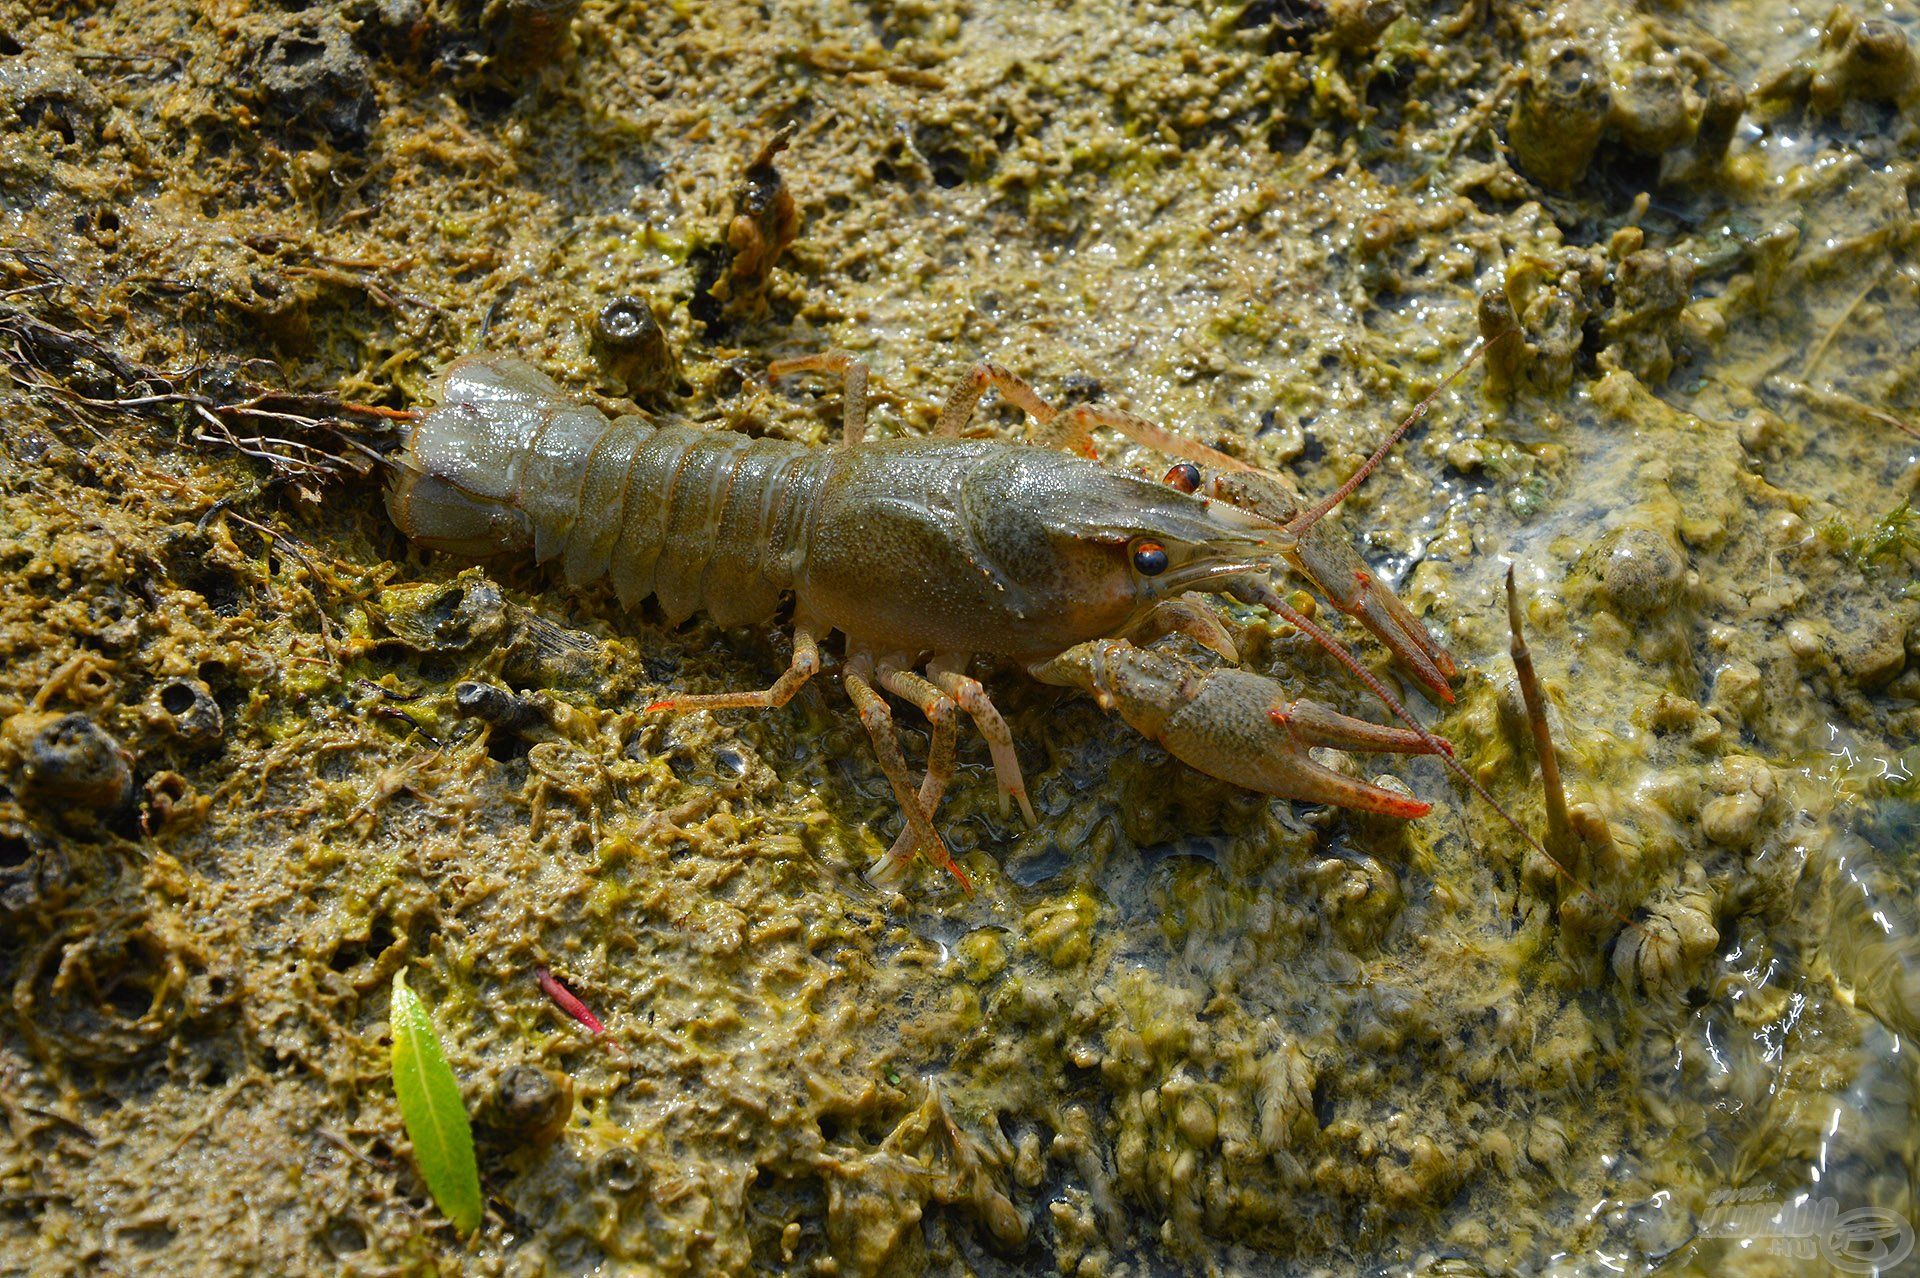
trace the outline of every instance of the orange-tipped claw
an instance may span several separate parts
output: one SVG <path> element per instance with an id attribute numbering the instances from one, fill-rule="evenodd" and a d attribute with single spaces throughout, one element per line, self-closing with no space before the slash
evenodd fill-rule
<path id="1" fill-rule="evenodd" d="M 1278 699 L 1268 710 L 1269 718 L 1293 739 L 1274 748 L 1266 774 L 1270 784 L 1253 787 L 1285 797 L 1405 818 L 1425 816 L 1431 805 L 1382 787 L 1344 776 L 1315 762 L 1307 752 L 1309 747 L 1324 746 L 1341 749 L 1412 754 L 1451 752 L 1444 740 L 1350 717 L 1310 700 L 1303 699 L 1290 703 Z"/>
<path id="2" fill-rule="evenodd" d="M 1354 719 L 1308 699 L 1290 701 L 1277 681 L 1233 667 L 1205 670 L 1120 640 L 1098 640 L 1075 647 L 1033 670 L 1044 681 L 1080 687 L 1188 765 L 1226 781 L 1272 796 L 1406 818 L 1421 817 L 1431 809 L 1427 803 L 1339 773 L 1315 760 L 1309 752 L 1315 746 L 1399 753 L 1448 753 L 1451 747 L 1433 735 Z"/>
<path id="3" fill-rule="evenodd" d="M 1458 675 L 1457 663 L 1441 644 L 1387 587 L 1366 569 L 1351 543 L 1342 538 L 1334 527 L 1324 522 L 1313 525 L 1299 540 L 1291 557 L 1298 568 L 1315 582 L 1333 606 L 1356 619 L 1372 632 L 1427 689 L 1449 705 L 1455 700 L 1448 681 Z"/>
<path id="4" fill-rule="evenodd" d="M 1213 478 L 1211 492 L 1220 500 L 1284 524 L 1297 539 L 1284 553 L 1289 564 L 1307 578 L 1334 607 L 1362 622 L 1433 695 L 1448 704 L 1455 700 L 1448 681 L 1459 674 L 1455 660 L 1418 619 L 1370 572 L 1349 538 L 1318 514 L 1309 519 L 1299 511 L 1299 496 L 1285 480 L 1268 472 L 1238 470 L 1224 473 Z"/>

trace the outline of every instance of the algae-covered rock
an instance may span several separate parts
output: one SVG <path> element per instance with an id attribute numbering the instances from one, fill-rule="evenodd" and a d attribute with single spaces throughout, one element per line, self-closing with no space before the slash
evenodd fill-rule
<path id="1" fill-rule="evenodd" d="M 1548 187 L 1570 189 L 1584 177 L 1612 113 L 1613 105 L 1606 69 L 1597 51 L 1582 41 L 1565 41 L 1539 46 L 1528 61 L 1526 82 L 1508 117 L 1508 139 L 1520 169 Z"/>
<path id="2" fill-rule="evenodd" d="M 23 791 L 36 799 L 88 817 L 109 814 L 122 807 L 130 796 L 132 777 L 127 753 L 121 744 L 83 712 L 60 715 L 19 715 L 0 727 L 10 749 Z"/>
<path id="3" fill-rule="evenodd" d="M 249 82 L 271 114 L 296 134 L 316 133 L 336 146 L 352 149 L 364 146 L 379 116 L 367 59 L 353 45 L 345 23 L 290 14 L 282 25 L 264 35 L 248 63 Z"/>

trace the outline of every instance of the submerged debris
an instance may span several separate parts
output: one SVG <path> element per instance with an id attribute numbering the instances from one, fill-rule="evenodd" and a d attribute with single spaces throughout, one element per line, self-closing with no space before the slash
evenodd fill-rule
<path id="1" fill-rule="evenodd" d="M 732 254 L 721 277 L 712 287 L 711 296 L 732 316 L 754 319 L 766 314 L 768 286 L 775 263 L 797 237 L 801 223 L 801 214 L 774 161 L 789 146 L 796 128 L 789 124 L 768 140 L 751 161 L 733 198 L 733 213 L 726 230 L 726 247 Z"/>
<path id="2" fill-rule="evenodd" d="M 1614 108 L 1605 68 L 1597 52 L 1584 41 L 1566 41 L 1538 48 L 1529 62 L 1527 80 L 1508 117 L 1508 139 L 1520 169 L 1550 188 L 1567 189 L 1578 183 L 1585 175 Z"/>
<path id="3" fill-rule="evenodd" d="M 18 714 L 3 726 L 8 745 L 20 755 L 20 773 L 27 794 L 46 803 L 72 806 L 69 810 L 88 816 L 111 814 L 124 806 L 131 793 L 132 777 L 127 750 L 83 712 L 58 715 Z"/>
<path id="4" fill-rule="evenodd" d="M 572 1081 L 568 1076 L 529 1065 L 516 1065 L 503 1072 L 493 1085 L 478 1120 L 488 1134 L 517 1144 L 548 1145 L 560 1137 L 573 1113 L 575 1096 Z"/>
<path id="5" fill-rule="evenodd" d="M 1506 576 L 1506 592 L 1510 637 L 1510 653 L 1524 701 L 1541 776 L 1547 819 L 1546 848 L 1564 864 L 1574 864 L 1566 800 L 1546 712 L 1545 701 L 1526 641 L 1513 567 L 1509 565 Z"/>
<path id="6" fill-rule="evenodd" d="M 1763 101 L 1802 102 L 1816 111 L 1832 115 L 1854 99 L 1906 107 L 1920 101 L 1920 65 L 1906 32 L 1893 23 L 1880 18 L 1864 19 L 1843 4 L 1832 9 L 1821 34 L 1817 53 L 1798 59 L 1762 83 L 1758 95 Z"/>
<path id="7" fill-rule="evenodd" d="M 674 387 L 678 377 L 678 364 L 665 332 L 644 295 L 620 297 L 604 307 L 594 321 L 592 332 L 592 353 L 607 376 L 622 386 L 626 394 L 642 404 L 655 404 Z"/>
<path id="8" fill-rule="evenodd" d="M 1695 864 L 1687 866 L 1682 883 L 1664 898 L 1653 903 L 1641 927 L 1621 935 L 1612 957 L 1612 971 L 1622 983 L 1655 998 L 1675 999 L 1698 977 L 1702 964 L 1719 946 L 1720 934 L 1714 923 L 1719 903 L 1715 893 L 1708 887 L 1702 867 Z"/>
<path id="9" fill-rule="evenodd" d="M 1677 599 L 1686 568 L 1684 555 L 1671 537 L 1648 527 L 1627 526 L 1607 534 L 1597 542 L 1590 553 L 1590 562 L 1603 598 L 1624 618 L 1649 618 L 1665 612 Z"/>

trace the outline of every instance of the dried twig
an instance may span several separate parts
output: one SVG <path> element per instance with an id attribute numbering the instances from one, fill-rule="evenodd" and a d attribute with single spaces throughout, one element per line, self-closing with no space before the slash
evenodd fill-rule
<path id="1" fill-rule="evenodd" d="M 1544 697 L 1526 644 L 1513 567 L 1509 565 L 1506 576 L 1506 593 L 1511 636 L 1510 651 L 1531 727 L 1540 766 L 1545 797 L 1547 824 L 1546 842 L 1557 858 L 1570 859 L 1573 852 L 1570 823 L 1556 753 L 1546 715 Z"/>
<path id="2" fill-rule="evenodd" d="M 1794 379 L 1782 377 L 1769 377 L 1762 384 L 1764 389 L 1781 393 L 1796 399 L 1814 409 L 1857 420 L 1863 420 L 1891 426 L 1911 437 L 1920 438 L 1920 430 L 1899 417 L 1880 408 L 1832 389 L 1823 390 Z"/>
<path id="3" fill-rule="evenodd" d="M 361 478 L 387 460 L 375 445 L 392 442 L 397 424 L 415 419 L 411 411 L 259 385 L 230 369 L 203 362 L 178 371 L 156 370 L 128 360 L 85 332 L 71 331 L 14 307 L 0 304 L 0 335 L 14 338 L 12 346 L 0 345 L 0 362 L 16 383 L 56 399 L 77 414 L 138 416 L 163 420 L 182 411 L 195 421 L 194 441 L 235 451 L 267 464 L 276 480 L 296 482 L 304 496 L 317 499 L 319 484 L 345 477 Z M 85 395 L 69 386 L 58 367 L 84 360 L 108 373 L 123 393 L 110 398 Z"/>
<path id="4" fill-rule="evenodd" d="M 305 569 L 308 579 L 307 593 L 318 618 L 320 640 L 329 660 L 335 666 L 339 666 L 339 655 L 333 640 L 330 620 L 326 607 L 320 597 L 321 576 L 305 547 L 294 537 L 248 518 L 230 507 L 222 513 L 226 516 L 253 530 L 267 540 L 270 546 L 276 546 L 290 555 Z"/>

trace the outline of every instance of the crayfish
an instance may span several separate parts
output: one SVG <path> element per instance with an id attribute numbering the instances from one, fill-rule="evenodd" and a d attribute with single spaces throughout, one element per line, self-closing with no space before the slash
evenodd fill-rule
<path id="1" fill-rule="evenodd" d="M 1413 819 L 1429 804 L 1341 774 L 1310 757 L 1312 747 L 1451 755 L 1449 745 L 1418 725 L 1366 669 L 1275 589 L 1274 571 L 1289 566 L 1378 637 L 1416 680 L 1449 703 L 1456 663 L 1325 519 L 1432 402 L 1430 395 L 1356 475 L 1327 499 L 1307 504 L 1290 482 L 1120 411 L 1083 404 L 1060 412 L 1003 367 L 977 364 L 949 396 L 933 437 L 866 439 L 868 369 L 839 351 L 773 363 L 769 379 L 807 370 L 841 375 L 845 383 L 844 438 L 825 447 L 605 414 L 568 401 L 554 381 L 513 356 L 473 355 L 454 362 L 438 382 L 437 404 L 414 425 L 387 500 L 396 523 L 417 543 L 473 557 L 528 552 L 578 586 L 607 575 L 623 607 L 654 596 L 671 626 L 702 610 L 721 626 L 768 623 L 792 599 L 792 663 L 767 689 L 668 697 L 648 709 L 674 712 L 780 707 L 822 669 L 821 642 L 836 630 L 845 637 L 840 680 L 866 728 L 907 825 L 868 874 L 878 884 L 898 879 L 919 849 L 966 882 L 932 822 L 955 765 L 957 717 L 969 715 L 991 752 L 1001 799 L 1034 818 L 1009 729 L 973 670 L 981 657 L 1017 666 L 1043 682 L 1080 689 L 1191 767 L 1260 793 Z M 1315 638 L 1408 726 L 1381 726 L 1290 695 L 1280 682 L 1238 668 L 1234 638 L 1202 596 L 1224 595 L 1267 611 Z M 974 407 L 989 386 L 1026 412 L 1057 448 L 963 437 Z M 1109 429 L 1180 458 L 1161 483 L 1104 468 L 1090 457 L 1093 430 Z M 927 771 L 915 786 L 883 692 L 915 707 L 932 726 Z M 1152 644 L 1177 631 L 1215 651 L 1229 664 L 1207 669 Z"/>

